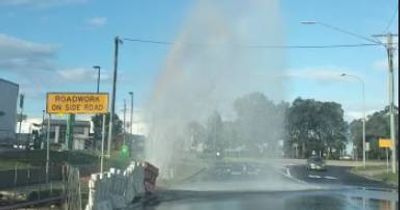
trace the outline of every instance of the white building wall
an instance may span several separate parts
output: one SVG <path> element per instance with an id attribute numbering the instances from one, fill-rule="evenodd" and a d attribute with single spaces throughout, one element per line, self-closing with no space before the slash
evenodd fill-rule
<path id="1" fill-rule="evenodd" d="M 16 135 L 15 133 L 16 125 L 17 103 L 19 91 L 19 87 L 17 84 L 4 80 L 0 78 L 0 113 L 1 111 L 0 118 L 0 143 L 8 143 L 4 141 L 15 140 Z"/>
<path id="2" fill-rule="evenodd" d="M 59 143 L 60 128 L 60 126 L 55 126 L 55 134 L 54 143 Z"/>

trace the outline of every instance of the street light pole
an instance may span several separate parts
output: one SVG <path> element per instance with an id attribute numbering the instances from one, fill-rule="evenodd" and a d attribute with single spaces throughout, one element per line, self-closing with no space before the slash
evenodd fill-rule
<path id="1" fill-rule="evenodd" d="M 97 65 L 93 66 L 94 69 L 97 69 L 98 73 L 97 78 L 97 93 L 99 93 L 100 78 L 100 71 L 101 67 Z"/>
<path id="2" fill-rule="evenodd" d="M 123 145 L 126 145 L 126 101 L 124 98 L 124 102 L 123 115 Z"/>
<path id="3" fill-rule="evenodd" d="M 21 132 L 23 117 L 23 112 L 24 98 L 24 94 L 20 94 L 20 105 L 19 103 L 20 111 L 19 127 L 18 139 L 19 143 L 17 144 L 21 144 Z"/>
<path id="4" fill-rule="evenodd" d="M 355 75 L 345 74 L 347 73 L 342 73 L 341 76 L 343 77 L 348 76 L 346 77 L 351 77 L 357 80 L 361 83 L 362 87 L 362 107 L 363 111 L 362 126 L 362 136 L 363 160 L 363 166 L 365 169 L 366 165 L 366 127 L 365 129 L 366 125 L 365 106 L 365 84 L 363 80 L 359 77 Z"/>
<path id="5" fill-rule="evenodd" d="M 50 155 L 50 132 L 51 122 L 50 124 L 51 118 L 51 114 L 48 114 L 47 127 L 47 134 L 46 139 L 47 137 L 46 154 L 46 169 L 45 167 L 46 175 L 46 183 L 50 182 L 49 181 L 49 163 L 50 159 L 49 161 Z"/>
<path id="6" fill-rule="evenodd" d="M 118 63 L 118 58 L 119 44 L 122 44 L 122 41 L 117 35 L 114 39 L 114 63 L 113 80 L 111 104 L 111 108 L 109 124 L 108 140 L 107 145 L 107 156 L 110 157 L 111 155 L 111 144 L 113 128 L 113 123 L 115 111 L 116 88 L 117 77 Z"/>
<path id="7" fill-rule="evenodd" d="M 129 94 L 131 98 L 131 102 L 130 117 L 130 133 L 132 137 L 133 135 L 133 106 L 134 94 L 131 90 L 131 92 L 129 92 Z"/>
<path id="8" fill-rule="evenodd" d="M 381 45 L 383 45 L 383 43 L 379 41 L 366 37 L 356 33 L 351 32 L 335 26 L 323 22 L 317 21 L 302 21 L 299 23 L 307 25 L 320 25 L 327 28 L 343 33 L 357 38 L 362 39 L 366 41 Z"/>
<path id="9" fill-rule="evenodd" d="M 104 150 L 105 132 L 106 114 L 103 114 L 102 117 L 102 123 L 101 140 L 101 149 L 100 166 L 100 171 L 101 175 L 103 173 L 104 157 Z M 101 67 L 97 65 L 96 64 L 93 68 L 98 70 L 97 83 L 97 93 L 99 93 L 100 81 L 100 71 Z"/>
<path id="10" fill-rule="evenodd" d="M 45 110 L 42 110 L 42 118 L 41 133 L 41 143 L 40 148 L 43 149 L 45 148 L 43 148 L 44 146 L 45 134 L 44 130 L 45 116 Z"/>

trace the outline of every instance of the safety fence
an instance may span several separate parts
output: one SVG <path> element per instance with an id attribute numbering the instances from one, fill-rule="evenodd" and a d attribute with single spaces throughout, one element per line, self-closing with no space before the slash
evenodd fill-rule
<path id="1" fill-rule="evenodd" d="M 92 174 L 89 183 L 89 187 L 88 202 L 86 206 L 86 210 L 105 210 L 118 209 L 126 207 L 134 200 L 134 198 L 143 196 L 154 191 L 157 177 L 159 172 L 157 168 L 149 163 L 145 162 L 133 162 L 123 171 L 112 168 L 106 172 Z"/>

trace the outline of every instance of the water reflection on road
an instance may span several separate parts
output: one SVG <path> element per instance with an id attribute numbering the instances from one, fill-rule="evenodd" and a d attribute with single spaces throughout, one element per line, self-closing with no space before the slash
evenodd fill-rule
<path id="1" fill-rule="evenodd" d="M 270 192 L 261 191 L 257 192 L 239 191 L 232 192 L 228 191 L 207 191 L 209 192 L 171 190 L 161 192 L 152 200 L 142 205 L 130 208 L 133 209 L 162 210 L 170 209 L 200 210 L 204 209 L 231 210 L 251 209 L 292 210 L 315 210 L 319 209 L 328 210 L 391 210 L 398 209 L 398 204 L 397 191 L 380 191 L 364 189 L 332 189 L 330 190 L 308 190 L 292 191 Z"/>

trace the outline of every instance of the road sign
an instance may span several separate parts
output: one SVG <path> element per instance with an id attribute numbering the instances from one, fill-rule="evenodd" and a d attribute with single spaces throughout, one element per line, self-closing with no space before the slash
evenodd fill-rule
<path id="1" fill-rule="evenodd" d="M 368 142 L 366 142 L 365 145 L 366 146 L 365 151 L 370 151 L 370 143 Z"/>
<path id="2" fill-rule="evenodd" d="M 46 109 L 47 113 L 52 114 L 93 114 L 108 113 L 108 93 L 66 93 L 47 93 L 47 98 Z"/>
<path id="3" fill-rule="evenodd" d="M 382 148 L 391 148 L 392 144 L 392 143 L 391 139 L 386 139 L 380 138 L 379 141 L 379 147 Z"/>

